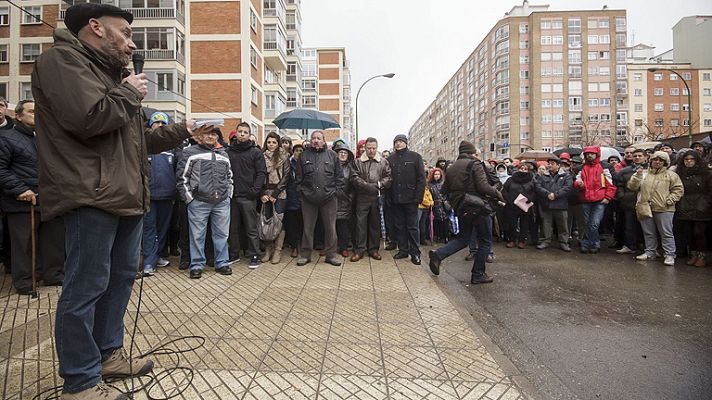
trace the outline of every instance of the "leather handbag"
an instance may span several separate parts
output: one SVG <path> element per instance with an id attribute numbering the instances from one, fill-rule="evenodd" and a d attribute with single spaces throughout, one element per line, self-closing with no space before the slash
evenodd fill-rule
<path id="1" fill-rule="evenodd" d="M 284 213 L 273 212 L 271 217 L 268 218 L 266 212 L 267 208 L 265 203 L 262 208 L 260 215 L 260 219 L 258 229 L 258 235 L 260 240 L 267 241 L 274 241 L 282 230 Z M 273 209 L 274 209 L 273 203 L 272 205 Z"/>

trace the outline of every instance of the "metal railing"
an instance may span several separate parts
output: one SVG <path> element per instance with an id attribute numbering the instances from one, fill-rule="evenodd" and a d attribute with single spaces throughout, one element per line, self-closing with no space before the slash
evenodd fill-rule
<path id="1" fill-rule="evenodd" d="M 143 55 L 147 60 L 175 60 L 183 62 L 183 57 L 182 53 L 178 53 L 174 50 L 154 49 L 153 50 L 137 49 L 136 53 Z"/>
<path id="2" fill-rule="evenodd" d="M 287 107 L 290 108 L 296 108 L 298 104 L 298 102 L 296 101 L 287 101 Z"/>
<path id="3" fill-rule="evenodd" d="M 177 13 L 175 8 L 169 7 L 171 8 L 125 8 L 125 10 L 129 12 L 137 19 L 169 19 L 176 18 L 176 14 L 180 16 L 181 21 L 184 19 L 183 14 Z M 60 10 L 59 19 L 64 21 L 66 14 L 66 10 Z"/>

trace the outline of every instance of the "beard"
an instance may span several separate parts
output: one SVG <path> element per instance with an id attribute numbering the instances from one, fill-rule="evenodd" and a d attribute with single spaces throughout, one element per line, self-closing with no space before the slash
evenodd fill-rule
<path id="1" fill-rule="evenodd" d="M 130 56 L 122 51 L 117 44 L 118 40 L 117 36 L 110 30 L 107 30 L 105 39 L 103 40 L 101 45 L 102 51 L 107 57 L 108 64 L 113 69 L 121 69 L 129 65 L 130 60 Z"/>

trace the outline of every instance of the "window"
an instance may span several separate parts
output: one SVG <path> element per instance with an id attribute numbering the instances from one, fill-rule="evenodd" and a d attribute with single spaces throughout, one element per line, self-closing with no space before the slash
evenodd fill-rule
<path id="1" fill-rule="evenodd" d="M 544 108 L 551 108 L 552 104 L 552 101 L 550 100 L 542 100 L 541 103 L 541 107 Z"/>
<path id="2" fill-rule="evenodd" d="M 704 126 L 707 127 L 711 127 L 712 125 L 712 119 L 704 119 Z"/>
<path id="3" fill-rule="evenodd" d="M 581 20 L 578 18 L 569 18 L 568 21 L 568 31 L 571 33 L 580 33 L 581 31 Z"/>
<path id="4" fill-rule="evenodd" d="M 559 52 L 553 52 L 555 53 L 551 53 L 552 57 L 552 61 L 562 61 L 563 59 L 563 53 Z"/>
<path id="5" fill-rule="evenodd" d="M 529 125 L 530 123 L 530 118 L 528 117 L 520 117 L 520 125 Z"/>
<path id="6" fill-rule="evenodd" d="M 527 101 L 521 101 L 520 104 L 520 110 L 528 110 L 529 108 L 529 102 Z"/>
<path id="7" fill-rule="evenodd" d="M 255 105 L 259 105 L 259 93 L 257 89 L 252 85 L 251 86 L 251 102 Z"/>
<path id="8" fill-rule="evenodd" d="M 687 72 L 686 72 L 682 74 L 684 79 L 688 81 L 692 79 L 691 73 Z"/>
<path id="9" fill-rule="evenodd" d="M 7 63 L 8 61 L 8 45 L 6 44 L 0 44 L 0 63 Z"/>
<path id="10" fill-rule="evenodd" d="M 593 92 L 598 91 L 598 83 L 589 83 L 588 86 L 588 90 L 589 92 Z"/>
<path id="11" fill-rule="evenodd" d="M 542 130 L 541 135 L 544 138 L 551 138 L 552 136 L 552 131 L 546 130 Z"/>
<path id="12" fill-rule="evenodd" d="M 670 106 L 670 110 L 673 111 L 679 111 L 680 109 L 680 105 L 677 103 L 671 103 Z"/>
<path id="13" fill-rule="evenodd" d="M 635 104 L 634 107 L 635 112 L 643 112 L 643 104 Z"/>
<path id="14" fill-rule="evenodd" d="M 599 75 L 603 76 L 607 76 L 610 75 L 610 67 L 600 67 L 599 70 Z"/>
<path id="15" fill-rule="evenodd" d="M 528 24 L 520 24 L 519 27 L 519 33 L 528 33 L 529 31 Z"/>
<path id="16" fill-rule="evenodd" d="M 599 101 L 600 106 L 605 107 L 611 106 L 610 105 L 610 98 L 600 98 Z"/>
<path id="17" fill-rule="evenodd" d="M 664 90 L 663 88 L 654 88 L 654 96 L 663 96 Z"/>
<path id="18" fill-rule="evenodd" d="M 563 25 L 563 21 L 560 19 L 555 19 L 551 21 L 551 29 L 562 29 Z"/>
<path id="19" fill-rule="evenodd" d="M 553 116 L 551 115 L 542 115 L 542 123 L 551 123 L 553 120 Z"/>
<path id="20" fill-rule="evenodd" d="M 664 108 L 662 103 L 656 103 L 654 106 L 654 110 L 657 112 L 661 112 L 664 111 Z"/>
<path id="21" fill-rule="evenodd" d="M 568 73 L 570 78 L 581 78 L 582 74 L 582 70 L 581 66 L 573 65 L 569 66 Z"/>
<path id="22" fill-rule="evenodd" d="M 682 110 L 685 111 L 689 111 L 689 104 L 682 104 Z"/>
<path id="23" fill-rule="evenodd" d="M 637 127 L 641 127 L 643 124 L 643 120 L 641 119 L 636 119 L 635 122 L 635 126 Z"/>
<path id="24" fill-rule="evenodd" d="M 26 12 L 22 13 L 23 17 L 22 24 L 39 24 L 43 23 L 40 20 L 42 16 L 42 6 L 26 6 L 24 8 Z"/>
<path id="25" fill-rule="evenodd" d="M 598 40 L 599 43 L 604 44 L 610 44 L 610 35 L 599 35 Z"/>
<path id="26" fill-rule="evenodd" d="M 588 106 L 591 107 L 597 107 L 599 103 L 599 100 L 596 98 L 592 98 L 594 99 L 588 99 Z"/>
<path id="27" fill-rule="evenodd" d="M 519 42 L 519 49 L 527 49 L 529 48 L 529 44 L 528 40 L 524 40 Z"/>
<path id="28" fill-rule="evenodd" d="M 255 49 L 251 46 L 250 51 L 250 62 L 253 68 L 257 68 L 257 53 Z"/>
<path id="29" fill-rule="evenodd" d="M 522 70 L 524 71 L 520 71 L 519 77 L 521 78 L 519 79 L 529 79 L 529 71 L 527 70 Z"/>
<path id="30" fill-rule="evenodd" d="M 598 28 L 598 20 L 593 18 L 589 18 L 588 21 L 588 28 L 590 29 L 594 29 Z"/>
<path id="31" fill-rule="evenodd" d="M 173 73 L 157 73 L 157 77 L 158 91 L 161 92 L 173 92 Z"/>
<path id="32" fill-rule="evenodd" d="M 655 81 L 661 81 L 663 78 L 663 74 L 661 73 L 655 73 L 653 77 Z M 671 75 L 671 80 L 673 80 L 672 77 Z"/>
<path id="33" fill-rule="evenodd" d="M 31 87 L 31 83 L 29 82 L 22 82 L 20 85 L 20 100 L 33 100 L 33 97 Z"/>
<path id="34" fill-rule="evenodd" d="M 710 88 L 703 88 L 703 96 L 708 96 L 712 95 L 711 90 Z"/>
<path id="35" fill-rule="evenodd" d="M 520 139 L 523 140 L 527 140 L 531 137 L 530 136 L 529 132 L 520 132 Z"/>
<path id="36" fill-rule="evenodd" d="M 610 52 L 608 51 L 600 51 L 599 54 L 599 59 L 604 60 L 608 60 L 610 57 Z"/>
<path id="37" fill-rule="evenodd" d="M 568 59 L 569 63 L 577 63 L 575 64 L 581 63 L 581 50 L 569 50 L 568 53 Z"/>
<path id="38" fill-rule="evenodd" d="M 626 29 L 626 18 L 624 17 L 616 17 L 615 24 L 616 22 L 616 31 L 618 32 L 625 31 Z"/>
<path id="39" fill-rule="evenodd" d="M 610 91 L 610 83 L 606 82 L 601 82 L 603 83 L 599 83 L 599 91 Z"/>
<path id="40" fill-rule="evenodd" d="M 314 95 L 303 95 L 302 98 L 303 103 L 303 107 L 316 107 L 316 96 Z"/>
<path id="41" fill-rule="evenodd" d="M 9 8 L 7 7 L 0 7 L 0 26 L 10 25 L 9 24 Z"/>
<path id="42" fill-rule="evenodd" d="M 540 26 L 542 30 L 546 30 L 551 29 L 551 20 L 542 20 Z"/>
<path id="43" fill-rule="evenodd" d="M 40 44 L 36 43 L 34 44 L 22 44 L 21 51 L 21 62 L 34 62 L 37 57 L 39 56 L 40 52 Z"/>
<path id="44" fill-rule="evenodd" d="M 709 112 L 712 111 L 712 103 L 704 103 L 703 105 L 703 109 L 705 112 Z M 0 94 L 1 96 L 1 92 Z"/>
<path id="45" fill-rule="evenodd" d="M 678 96 L 679 94 L 679 88 L 670 88 L 670 95 L 673 96 Z"/>
<path id="46" fill-rule="evenodd" d="M 541 92 L 544 93 L 550 93 L 551 91 L 551 84 L 541 84 Z"/>
<path id="47" fill-rule="evenodd" d="M 570 80 L 568 84 L 569 92 L 569 94 L 581 94 L 582 90 L 582 81 L 578 80 Z"/>
<path id="48" fill-rule="evenodd" d="M 581 111 L 582 109 L 582 98 L 577 96 L 573 97 L 569 97 L 569 111 Z"/>
<path id="49" fill-rule="evenodd" d="M 588 35 L 588 43 L 591 44 L 598 44 L 598 35 Z"/>
<path id="50" fill-rule="evenodd" d="M 6 82 L 0 82 L 0 96 L 5 98 L 9 97 L 7 95 L 7 87 L 8 83 Z"/>
<path id="51" fill-rule="evenodd" d="M 600 114 L 600 120 L 603 121 L 610 121 L 611 117 L 610 118 L 610 114 L 602 113 L 604 114 Z"/>
<path id="52" fill-rule="evenodd" d="M 557 45 L 562 45 L 563 43 L 563 36 L 558 35 L 556 36 L 552 36 L 552 44 Z"/>
<path id="53" fill-rule="evenodd" d="M 312 79 L 303 79 L 302 82 L 302 86 L 304 90 L 316 90 L 316 80 Z"/>
<path id="54" fill-rule="evenodd" d="M 580 48 L 581 46 L 581 36 L 579 35 L 569 35 L 568 38 L 568 47 L 571 48 Z"/>
<path id="55" fill-rule="evenodd" d="M 552 85 L 552 91 L 556 93 L 560 93 L 563 92 L 563 84 L 558 83 L 556 83 Z"/>
<path id="56" fill-rule="evenodd" d="M 251 8 L 250 10 L 250 25 L 252 30 L 256 32 L 257 28 L 257 17 L 253 10 Z"/>
<path id="57" fill-rule="evenodd" d="M 552 100 L 552 107 L 555 108 L 563 108 L 563 99 L 554 99 L 556 100 Z"/>
<path id="58" fill-rule="evenodd" d="M 541 36 L 541 44 L 544 45 L 548 45 L 552 44 L 551 37 L 552 36 Z"/>
<path id="59" fill-rule="evenodd" d="M 670 126 L 673 127 L 678 127 L 679 125 L 679 119 L 674 118 L 676 119 L 670 119 Z"/>
<path id="60" fill-rule="evenodd" d="M 655 119 L 654 123 L 655 125 L 655 127 L 663 127 L 663 119 Z"/>
<path id="61" fill-rule="evenodd" d="M 702 76 L 702 80 L 705 81 L 710 81 L 711 79 L 710 75 L 712 74 L 709 73 L 703 73 Z"/>
<path id="62" fill-rule="evenodd" d="M 587 59 L 590 60 L 596 60 L 598 55 L 598 52 L 596 51 L 591 51 L 587 52 Z"/>
<path id="63" fill-rule="evenodd" d="M 607 18 L 603 18 L 598 21 L 599 25 L 599 28 L 609 28 L 609 19 Z"/>
<path id="64" fill-rule="evenodd" d="M 642 79 L 642 73 L 634 73 L 634 80 L 637 81 L 641 81 Z"/>
<path id="65" fill-rule="evenodd" d="M 634 89 L 634 96 L 642 96 L 642 89 Z"/>
<path id="66" fill-rule="evenodd" d="M 520 64 L 527 64 L 529 63 L 529 59 L 528 56 L 520 56 Z"/>
<path id="67" fill-rule="evenodd" d="M 185 95 L 186 91 L 186 79 L 184 74 L 178 73 L 177 82 L 177 90 L 179 94 L 184 95 Z"/>

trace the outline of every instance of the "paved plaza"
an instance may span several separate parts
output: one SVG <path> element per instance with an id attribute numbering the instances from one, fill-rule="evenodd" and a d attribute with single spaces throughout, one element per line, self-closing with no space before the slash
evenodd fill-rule
<path id="1" fill-rule="evenodd" d="M 144 386 L 134 398 L 221 399 L 527 399 L 517 372 L 480 331 L 468 314 L 449 297 L 427 271 L 427 265 L 415 266 L 407 260 L 395 260 L 386 252 L 382 261 L 366 259 L 337 268 L 324 263 L 322 258 L 303 267 L 296 266 L 295 260 L 285 256 L 285 264 L 264 264 L 256 270 L 248 270 L 245 260 L 233 266 L 233 276 L 221 276 L 208 269 L 201 280 L 189 280 L 186 271 L 177 270 L 177 259 L 144 282 L 140 315 L 136 328 L 134 354 L 143 354 L 158 348 L 153 380 L 146 379 L 114 383 L 117 387 Z M 61 385 L 53 338 L 54 316 L 60 289 L 41 287 L 39 300 L 14 294 L 9 275 L 2 274 L 0 336 L 1 399 L 53 398 L 58 392 L 52 388 Z M 125 318 L 127 338 L 132 334 L 139 296 L 138 280 Z"/>

